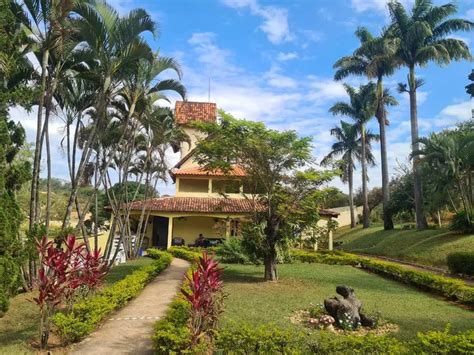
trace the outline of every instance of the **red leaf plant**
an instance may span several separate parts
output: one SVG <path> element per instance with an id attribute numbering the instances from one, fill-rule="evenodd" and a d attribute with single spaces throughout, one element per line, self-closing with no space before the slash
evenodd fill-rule
<path id="1" fill-rule="evenodd" d="M 100 254 L 100 251 L 88 253 L 83 243 L 76 244 L 76 239 L 74 235 L 69 235 L 64 241 L 64 246 L 60 248 L 54 246 L 54 242 L 50 240 L 45 236 L 40 240 L 36 240 L 36 247 L 39 254 L 40 264 L 40 268 L 35 283 L 38 290 L 38 297 L 34 298 L 35 303 L 39 306 L 41 315 L 40 326 L 40 344 L 42 349 L 46 347 L 49 338 L 50 330 L 49 318 L 54 312 L 60 304 L 65 303 L 71 305 L 74 297 L 77 295 L 83 295 L 98 287 L 107 272 L 107 264 Z"/>
<path id="2" fill-rule="evenodd" d="M 183 287 L 181 291 L 190 304 L 190 319 L 188 324 L 191 334 L 191 341 L 192 345 L 197 345 L 204 336 L 211 337 L 213 331 L 216 327 L 219 315 L 222 313 L 224 296 L 223 287 L 223 283 L 221 277 L 222 270 L 217 262 L 204 251 L 197 264 L 197 268 L 191 274 L 186 276 L 188 289 Z"/>

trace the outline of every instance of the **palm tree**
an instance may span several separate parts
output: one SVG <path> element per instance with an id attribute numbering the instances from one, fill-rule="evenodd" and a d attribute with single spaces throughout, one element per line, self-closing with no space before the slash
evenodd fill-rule
<path id="1" fill-rule="evenodd" d="M 97 88 L 96 101 L 94 105 L 95 117 L 86 142 L 86 150 L 93 147 L 98 138 L 98 132 L 104 131 L 108 124 L 108 111 L 112 101 L 118 94 L 122 87 L 122 81 L 130 72 L 138 60 L 145 58 L 151 61 L 153 57 L 153 53 L 142 37 L 143 32 L 150 32 L 155 34 L 155 25 L 150 16 L 142 9 L 133 10 L 126 16 L 122 17 L 107 3 L 99 1 L 88 1 L 78 5 L 76 11 L 80 17 L 75 24 L 80 35 L 81 48 L 76 54 L 75 60 L 76 64 L 75 68 L 78 72 L 80 77 L 89 81 Z M 87 162 L 78 168 L 75 184 L 72 188 L 63 222 L 63 228 L 68 226 L 72 206 L 76 201 L 76 207 L 79 211 L 76 197 L 78 186 Z M 82 210 L 82 217 L 87 213 L 91 203 L 87 203 Z M 107 164 L 111 163 L 115 153 L 113 150 L 107 160 Z M 105 174 L 104 169 L 99 179 L 100 184 Z M 130 111 L 129 119 L 133 114 L 133 107 Z M 84 223 L 80 215 L 80 224 Z"/>
<path id="2" fill-rule="evenodd" d="M 396 41 L 390 37 L 389 31 L 384 30 L 379 37 L 374 37 L 365 27 L 361 27 L 356 30 L 355 34 L 358 38 L 360 42 L 360 46 L 352 55 L 341 58 L 333 65 L 337 70 L 335 74 L 335 80 L 341 80 L 350 75 L 363 75 L 370 79 L 374 78 L 377 80 L 376 87 L 376 106 L 375 115 L 378 121 L 380 138 L 382 179 L 383 203 L 384 229 L 387 230 L 393 229 L 393 223 L 390 211 L 388 207 L 390 198 L 387 153 L 387 148 L 385 126 L 389 124 L 385 107 L 387 105 L 396 105 L 396 101 L 383 86 L 383 78 L 393 74 L 397 65 L 395 56 L 396 48 Z"/>
<path id="3" fill-rule="evenodd" d="M 470 31 L 474 27 L 474 23 L 466 20 L 450 17 L 457 12 L 457 7 L 451 3 L 440 6 L 434 6 L 431 0 L 416 0 L 410 14 L 399 1 L 391 0 L 388 5 L 392 23 L 390 30 L 391 34 L 398 40 L 398 48 L 396 54 L 397 60 L 409 69 L 408 84 L 399 84 L 399 91 L 408 93 L 410 98 L 410 111 L 412 152 L 419 152 L 417 106 L 417 89 L 423 84 L 422 80 L 416 78 L 416 66 L 424 66 L 433 61 L 441 65 L 449 64 L 453 60 L 471 59 L 471 55 L 468 46 L 463 40 L 446 37 L 452 33 L 458 31 Z M 422 183 L 421 179 L 420 160 L 419 155 L 413 155 L 414 191 L 415 202 L 416 222 L 418 229 L 425 229 L 427 224 L 423 209 Z"/>
<path id="4" fill-rule="evenodd" d="M 351 223 L 351 228 L 355 228 L 356 222 L 354 213 L 353 190 L 353 173 L 355 169 L 355 165 L 357 161 L 362 161 L 362 141 L 359 135 L 359 127 L 355 124 L 352 125 L 344 121 L 340 121 L 340 126 L 335 127 L 329 132 L 338 140 L 332 145 L 330 153 L 327 154 L 321 162 L 322 165 L 327 165 L 337 158 L 341 158 L 337 165 L 341 171 L 341 182 L 348 183 L 349 193 L 349 200 Z M 369 149 L 366 153 L 366 158 L 369 163 L 374 163 L 374 157 Z"/>
<path id="5" fill-rule="evenodd" d="M 370 141 L 372 139 L 377 139 L 378 136 L 370 134 L 366 131 L 366 123 L 373 117 L 375 108 L 374 104 L 375 96 L 375 84 L 371 82 L 367 84 L 361 86 L 357 89 L 346 84 L 343 85 L 350 99 L 350 103 L 340 102 L 336 103 L 330 108 L 330 112 L 334 115 L 342 115 L 347 116 L 353 119 L 360 133 L 361 139 L 361 159 L 363 202 L 363 224 L 364 228 L 369 228 L 369 213 L 367 183 L 367 158 Z"/>

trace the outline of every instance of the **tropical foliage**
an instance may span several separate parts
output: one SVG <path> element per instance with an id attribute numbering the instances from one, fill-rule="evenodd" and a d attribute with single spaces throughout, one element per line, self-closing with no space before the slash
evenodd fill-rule
<path id="1" fill-rule="evenodd" d="M 252 236 L 252 248 L 257 257 L 264 260 L 265 268 L 265 280 L 277 280 L 277 249 L 286 247 L 288 240 L 298 238 L 306 229 L 314 227 L 319 219 L 318 210 L 324 198 L 324 190 L 321 185 L 333 178 L 333 171 L 317 171 L 308 167 L 311 160 L 310 138 L 299 138 L 294 130 L 281 132 L 266 128 L 264 124 L 237 119 L 220 110 L 221 123 L 202 123 L 197 126 L 213 139 L 201 140 L 197 145 L 195 156 L 200 165 L 211 171 L 217 169 L 228 173 L 236 166 L 240 166 L 247 174 L 245 184 L 248 188 L 248 197 L 254 204 L 254 210 L 252 214 L 252 223 L 245 228 Z"/>
<path id="2" fill-rule="evenodd" d="M 434 183 L 433 179 L 446 178 L 446 173 L 436 177 L 431 174 L 424 174 L 422 161 L 424 152 L 419 145 L 424 141 L 419 139 L 417 109 L 417 89 L 425 83 L 416 76 L 416 69 L 434 62 L 441 66 L 455 61 L 472 59 L 466 42 L 451 35 L 460 31 L 471 31 L 474 27 L 474 23 L 467 20 L 452 17 L 457 13 L 457 5 L 450 3 L 438 7 L 430 0 L 416 0 L 410 12 L 400 1 L 392 0 L 387 3 L 391 22 L 381 31 L 380 36 L 374 36 L 364 27 L 358 28 L 355 33 L 361 44 L 351 55 L 343 57 L 334 64 L 336 80 L 341 80 L 351 75 L 363 76 L 370 80 L 375 79 L 377 83 L 370 82 L 359 89 L 365 90 L 366 114 L 357 117 L 362 138 L 364 131 L 363 127 L 372 116 L 376 117 L 379 124 L 380 136 L 384 229 L 393 229 L 392 213 L 398 213 L 402 210 L 394 206 L 404 205 L 403 210 L 409 210 L 413 205 L 417 229 L 423 229 L 427 227 L 425 211 L 433 215 L 433 205 L 445 204 L 447 196 L 452 200 L 448 192 L 443 194 L 435 193 L 436 198 L 432 198 L 432 188 L 441 187 L 440 182 Z M 407 93 L 410 99 L 410 119 L 412 152 L 411 156 L 413 165 L 409 172 L 403 173 L 389 184 L 387 156 L 386 127 L 389 123 L 386 107 L 398 104 L 384 86 L 384 79 L 392 75 L 401 67 L 408 68 L 408 82 L 398 84 L 399 93 Z M 364 211 L 363 222 L 365 228 L 369 224 L 366 179 L 366 160 L 362 158 L 362 190 Z M 468 192 L 465 187 L 459 187 L 459 177 L 452 180 L 457 182 L 465 217 L 469 222 L 469 215 L 466 211 L 471 208 L 468 199 L 472 200 L 472 181 Z M 341 106 L 337 103 L 330 112 L 356 117 L 354 110 L 349 110 L 349 106 Z M 355 90 L 349 91 L 345 84 L 353 107 Z M 395 202 L 391 201 L 391 191 L 394 187 L 397 195 Z M 444 169 L 456 171 L 456 167 L 445 165 Z M 469 95 L 472 90 L 471 85 L 466 85 L 466 90 Z M 438 169 L 445 163 L 438 160 Z M 429 193 L 423 193 L 422 179 L 425 188 Z M 451 145 L 462 144 L 460 139 L 456 144 L 451 140 Z M 430 195 L 430 201 L 425 201 L 425 195 Z M 368 89 L 373 86 L 373 92 L 369 93 Z M 455 148 L 438 148 L 451 150 Z M 352 197 L 349 202 L 352 207 Z M 453 205 L 455 212 L 457 207 Z M 401 194 L 405 195 L 402 200 Z"/>

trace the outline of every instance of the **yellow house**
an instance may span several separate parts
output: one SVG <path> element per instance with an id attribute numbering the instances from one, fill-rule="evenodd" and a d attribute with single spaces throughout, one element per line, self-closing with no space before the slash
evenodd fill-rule
<path id="1" fill-rule="evenodd" d="M 229 238 L 239 236 L 241 222 L 248 219 L 255 210 L 262 207 L 248 196 L 243 180 L 245 173 L 242 169 L 235 167 L 232 172 L 225 175 L 219 172 L 209 172 L 202 169 L 193 159 L 194 149 L 199 139 L 205 138 L 201 132 L 191 127 L 190 123 L 196 121 L 215 122 L 217 118 L 217 109 L 215 103 L 177 101 L 175 108 L 175 118 L 190 138 L 190 143 L 182 143 L 180 147 L 180 161 L 170 170 L 170 174 L 176 185 L 175 196 L 157 198 L 146 201 L 145 209 L 150 215 L 146 229 L 146 235 L 148 240 L 144 241 L 144 247 L 153 246 L 163 248 L 169 248 L 176 239 L 184 240 L 186 245 L 193 244 L 200 234 L 207 238 Z M 141 213 L 144 201 L 137 201 L 132 204 L 131 218 L 136 217 Z M 327 219 L 338 216 L 336 212 L 322 210 L 320 214 L 322 218 Z"/>

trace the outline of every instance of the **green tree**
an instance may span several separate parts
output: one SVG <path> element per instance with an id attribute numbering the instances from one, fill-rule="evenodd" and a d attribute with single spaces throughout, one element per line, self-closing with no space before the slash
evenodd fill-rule
<path id="1" fill-rule="evenodd" d="M 412 152 L 419 152 L 419 142 L 417 108 L 417 89 L 423 84 L 422 80 L 416 78 L 416 67 L 425 66 L 430 62 L 435 62 L 440 65 L 445 65 L 453 61 L 472 58 L 468 46 L 463 40 L 447 37 L 454 32 L 461 31 L 470 31 L 474 26 L 472 22 L 457 18 L 451 18 L 457 11 L 457 7 L 451 3 L 440 6 L 434 6 L 431 0 L 416 0 L 410 14 L 399 1 L 391 0 L 388 5 L 392 23 L 390 29 L 391 35 L 398 40 L 398 48 L 396 54 L 397 59 L 401 64 L 409 69 L 408 84 L 399 84 L 399 91 L 408 93 L 410 98 L 410 111 Z M 427 225 L 426 218 L 423 212 L 423 201 L 422 182 L 419 156 L 413 153 L 414 195 L 415 199 L 416 223 L 418 229 L 425 229 Z"/>
<path id="2" fill-rule="evenodd" d="M 9 120 L 8 112 L 9 106 L 16 105 L 31 106 L 33 93 L 28 86 L 28 81 L 32 75 L 32 69 L 24 57 L 24 51 L 28 46 L 28 40 L 20 30 L 21 8 L 13 1 L 0 0 L 0 58 L 0 197 L 0 316 L 8 309 L 8 298 L 16 292 L 21 285 L 22 244 L 20 239 L 19 228 L 22 216 L 21 211 L 16 201 L 15 194 L 22 184 L 29 179 L 30 167 L 29 161 L 20 158 L 19 153 L 25 139 L 25 132 L 22 126 Z"/>
<path id="3" fill-rule="evenodd" d="M 466 92 L 471 98 L 474 97 L 474 70 L 472 70 L 472 71 L 468 77 L 468 79 L 472 82 L 466 86 Z"/>
<path id="4" fill-rule="evenodd" d="M 330 112 L 334 115 L 341 115 L 349 117 L 353 119 L 361 137 L 361 155 L 360 159 L 362 174 L 362 187 L 364 199 L 363 208 L 363 224 L 364 228 L 368 228 L 370 223 L 370 213 L 368 204 L 367 175 L 367 163 L 374 165 L 374 160 L 368 159 L 371 155 L 369 152 L 371 148 L 369 143 L 373 140 L 378 139 L 378 135 L 374 135 L 367 131 L 366 126 L 367 122 L 373 117 L 375 109 L 374 101 L 375 99 L 375 85 L 371 82 L 356 89 L 344 83 L 344 87 L 349 97 L 349 103 L 343 102 L 337 102 L 330 108 Z"/>
<path id="5" fill-rule="evenodd" d="M 310 138 L 299 138 L 294 131 L 280 132 L 266 128 L 263 123 L 235 119 L 230 115 L 220 110 L 221 123 L 201 123 L 197 126 L 208 135 L 209 139 L 200 141 L 197 146 L 195 156 L 198 163 L 210 171 L 217 169 L 228 172 L 236 165 L 241 166 L 246 172 L 247 186 L 258 186 L 251 195 L 255 207 L 251 226 L 255 240 L 259 241 L 256 250 L 263 259 L 265 266 L 264 280 L 278 280 L 276 265 L 278 247 L 284 247 L 285 243 L 295 237 L 303 227 L 310 227 L 318 221 L 318 209 L 321 202 L 319 188 L 323 182 L 330 180 L 333 174 L 311 170 L 296 172 L 301 169 L 311 160 Z"/>
<path id="6" fill-rule="evenodd" d="M 440 189 L 446 190 L 451 187 L 455 188 L 456 194 L 460 199 L 462 208 L 465 212 L 468 224 L 472 226 L 474 222 L 470 220 L 470 213 L 474 208 L 472 183 L 474 167 L 474 139 L 473 120 L 470 123 L 453 130 L 448 130 L 437 133 L 432 133 L 428 137 L 417 140 L 421 145 L 420 150 L 412 153 L 421 156 L 421 163 L 426 165 L 432 175 L 437 176 L 437 181 Z"/>
<path id="7" fill-rule="evenodd" d="M 383 79 L 393 74 L 396 68 L 397 64 L 395 55 L 397 47 L 397 42 L 390 35 L 389 31 L 384 30 L 379 37 L 374 37 L 365 27 L 359 27 L 355 33 L 360 42 L 360 46 L 352 55 L 341 58 L 333 65 L 337 70 L 335 74 L 335 80 L 341 80 L 350 75 L 363 75 L 370 79 L 376 79 L 376 104 L 375 115 L 379 124 L 380 143 L 383 199 L 384 230 L 388 230 L 393 229 L 393 222 L 390 214 L 389 203 L 390 197 L 387 154 L 386 127 L 389 123 L 385 106 L 398 104 L 397 102 L 389 93 L 388 89 L 384 89 Z"/>
<path id="8" fill-rule="evenodd" d="M 356 124 L 352 125 L 341 120 L 340 127 L 337 126 L 331 129 L 331 135 L 335 136 L 337 140 L 332 146 L 329 154 L 322 160 L 321 165 L 328 165 L 335 161 L 335 159 L 341 159 L 334 164 L 338 167 L 341 173 L 341 180 L 348 183 L 349 193 L 349 201 L 351 221 L 351 228 L 356 227 L 356 221 L 354 213 L 353 179 L 353 175 L 357 162 L 362 160 L 362 141 L 359 134 L 359 130 Z M 374 162 L 374 159 L 370 151 L 366 155 L 368 162 Z"/>

